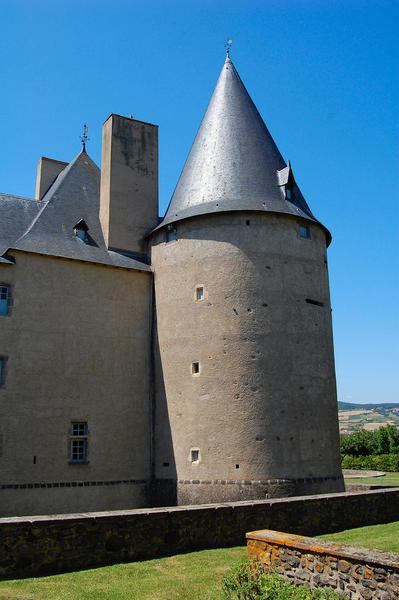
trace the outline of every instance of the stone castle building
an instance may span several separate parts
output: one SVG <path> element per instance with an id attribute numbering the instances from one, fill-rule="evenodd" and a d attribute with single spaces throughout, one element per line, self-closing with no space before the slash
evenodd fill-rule
<path id="1" fill-rule="evenodd" d="M 35 199 L 0 195 L 0 514 L 4 516 L 254 499 L 275 496 L 343 491 L 340 466 L 334 361 L 326 249 L 332 239 L 327 229 L 315 218 L 296 183 L 290 163 L 286 164 L 228 56 L 164 218 L 158 218 L 158 129 L 155 125 L 113 114 L 104 123 L 101 172 L 83 149 L 70 164 L 43 157 L 39 161 Z"/>

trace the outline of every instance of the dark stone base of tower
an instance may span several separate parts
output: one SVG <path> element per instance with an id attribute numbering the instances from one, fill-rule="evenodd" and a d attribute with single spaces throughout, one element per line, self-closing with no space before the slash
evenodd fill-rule
<path id="1" fill-rule="evenodd" d="M 343 476 L 339 476 L 290 479 L 272 479 L 264 481 L 238 480 L 185 480 L 177 482 L 173 480 L 157 480 L 153 487 L 152 506 L 194 505 L 221 502 L 247 501 L 286 497 L 336 493 L 345 491 Z"/>

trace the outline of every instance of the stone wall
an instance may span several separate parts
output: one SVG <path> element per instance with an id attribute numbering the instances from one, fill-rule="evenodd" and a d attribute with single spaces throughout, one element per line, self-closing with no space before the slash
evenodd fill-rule
<path id="1" fill-rule="evenodd" d="M 399 554 L 388 553 L 343 545 L 312 538 L 272 531 L 266 530 L 247 533 L 248 554 L 249 558 L 257 558 L 270 570 L 274 570 L 296 584 L 304 584 L 314 588 L 328 586 L 353 600 L 392 600 L 399 597 Z"/>
<path id="2" fill-rule="evenodd" d="M 149 505 L 145 484 L 150 478 L 150 389 L 151 273 L 118 268 L 85 262 L 15 251 L 15 264 L 0 269 L 2 282 L 12 286 L 12 315 L 2 318 L 0 325 L 0 354 L 8 356 L 6 379 L 0 390 L 0 517 L 74 512 L 125 509 Z M 71 462 L 71 422 L 87 422 L 87 461 L 78 463 Z"/>
<path id="3" fill-rule="evenodd" d="M 268 528 L 304 535 L 313 535 L 343 530 L 348 528 L 393 521 L 399 519 L 399 490 L 384 490 L 350 494 L 346 493 L 267 500 L 181 507 L 142 509 L 95 513 L 30 517 L 17 517 L 0 519 L 0 578 L 12 578 L 74 570 L 126 561 L 146 559 L 206 548 L 226 547 L 245 544 L 245 532 Z"/>
<path id="4" fill-rule="evenodd" d="M 177 505 L 246 500 L 344 491 L 340 462 L 335 380 L 325 232 L 316 222 L 310 226 L 311 239 L 299 237 L 300 224 L 294 217 L 258 212 L 234 212 L 199 216 L 175 224 L 177 240 L 167 242 L 165 229 L 157 230 L 151 237 L 151 254 L 155 277 L 156 334 L 155 339 L 156 408 L 154 417 L 155 471 L 161 504 L 170 503 L 163 493 L 174 479 Z M 196 297 L 197 288 L 202 288 L 201 300 Z M 199 372 L 191 372 L 195 363 Z"/>

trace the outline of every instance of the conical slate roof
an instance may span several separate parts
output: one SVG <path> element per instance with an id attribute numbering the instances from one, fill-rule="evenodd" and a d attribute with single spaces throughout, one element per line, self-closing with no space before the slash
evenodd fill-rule
<path id="1" fill-rule="evenodd" d="M 286 164 L 256 107 L 249 95 L 231 59 L 227 57 L 220 74 L 217 84 L 162 223 L 159 227 L 193 216 L 217 212 L 244 210 L 253 210 L 292 214 L 312 221 L 316 221 L 293 178 L 291 167 Z M 291 190 L 291 198 L 287 200 L 285 187 L 289 183 Z"/>

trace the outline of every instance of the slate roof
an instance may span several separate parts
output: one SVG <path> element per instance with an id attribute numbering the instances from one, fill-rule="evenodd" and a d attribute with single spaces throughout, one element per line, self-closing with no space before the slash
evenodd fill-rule
<path id="1" fill-rule="evenodd" d="M 287 166 L 264 122 L 248 93 L 231 59 L 227 56 L 214 91 L 164 218 L 159 227 L 193 216 L 217 212 L 244 210 L 250 210 L 290 214 L 311 221 L 317 222 L 296 183 L 290 166 Z M 290 173 L 292 198 L 286 199 L 285 188 Z M 331 237 L 328 231 L 324 228 L 329 242 Z"/>
<path id="2" fill-rule="evenodd" d="M 0 256 L 25 232 L 42 207 L 42 203 L 35 200 L 20 197 L 12 195 L 0 194 Z"/>
<path id="3" fill-rule="evenodd" d="M 22 199 L 16 197 L 3 195 L 0 199 L 0 256 L 8 249 L 13 249 L 85 261 L 138 270 L 151 271 L 150 266 L 136 259 L 107 249 L 104 239 L 99 218 L 100 186 L 100 170 L 83 149 L 78 155 L 58 176 L 41 201 Z M 88 244 L 75 235 L 74 226 L 83 220 L 87 226 L 89 238 Z"/>

